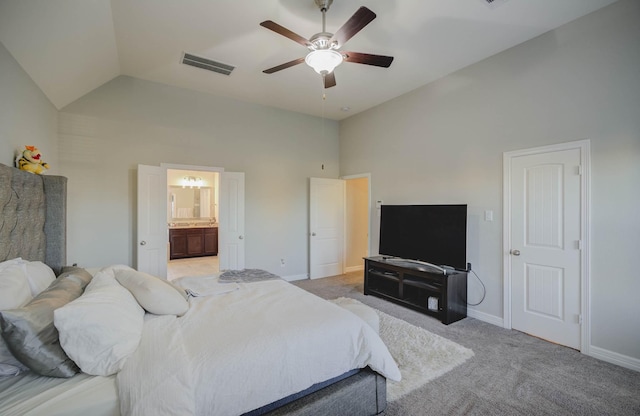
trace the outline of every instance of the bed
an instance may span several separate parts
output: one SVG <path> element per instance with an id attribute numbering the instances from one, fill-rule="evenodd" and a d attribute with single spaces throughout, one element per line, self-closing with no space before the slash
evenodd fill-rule
<path id="1" fill-rule="evenodd" d="M 126 266 L 112 266 L 99 271 L 88 279 L 84 293 L 55 312 L 56 324 L 60 329 L 59 344 L 69 350 L 71 368 L 77 364 L 83 370 L 68 378 L 40 376 L 29 370 L 15 376 L 0 377 L 0 414 L 38 415 L 201 414 L 378 414 L 386 408 L 386 378 L 399 379 L 399 370 L 380 339 L 370 327 L 353 314 L 279 279 L 224 285 L 212 275 L 212 283 L 226 289 L 187 299 L 188 307 L 184 313 L 158 313 L 130 285 L 123 291 L 122 276 L 143 277 Z M 60 277 L 81 275 L 85 271 L 66 270 L 66 178 L 57 176 L 38 176 L 0 165 L 0 207 L 3 211 L 0 227 L 0 262 L 21 257 L 26 262 L 45 262 Z M 91 320 L 92 313 L 117 319 L 125 307 L 111 305 L 99 313 L 89 312 L 96 306 L 89 300 L 103 288 L 111 293 L 129 293 L 142 311 L 140 334 L 131 353 L 123 359 L 97 363 L 73 349 L 89 348 L 72 346 L 70 339 L 82 338 L 97 325 L 78 321 Z M 110 372 L 117 367 L 116 374 L 96 375 L 102 371 Z M 187 290 L 192 283 L 187 280 L 181 286 Z M 173 302 L 162 302 L 161 309 Z"/>

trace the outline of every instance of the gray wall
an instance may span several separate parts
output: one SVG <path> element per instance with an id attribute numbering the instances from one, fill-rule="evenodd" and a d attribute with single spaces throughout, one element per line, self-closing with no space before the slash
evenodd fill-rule
<path id="1" fill-rule="evenodd" d="M 41 151 L 42 159 L 50 165 L 49 174 L 55 174 L 59 172 L 58 167 L 57 124 L 57 110 L 44 94 L 23 70 L 2 44 L 0 42 L 0 163 L 10 166 L 15 166 L 15 157 L 23 151 L 25 145 L 34 145 Z"/>
<path id="2" fill-rule="evenodd" d="M 640 369 L 640 283 L 637 258 L 640 245 L 640 27 L 640 1 L 622 1 L 377 107 L 343 121 L 340 126 L 340 174 L 372 173 L 372 200 L 382 199 L 387 203 L 469 203 L 468 260 L 487 286 L 487 298 L 471 312 L 484 320 L 499 322 L 503 316 L 502 223 L 502 152 L 590 138 L 592 151 L 591 216 L 592 246 L 591 271 L 592 352 L 616 352 Z M 371 252 L 377 252 L 379 218 L 375 214 L 372 218 Z M 469 278 L 469 301 L 480 300 L 481 289 L 474 278 Z M 484 210 L 494 210 L 494 222 L 484 221 Z"/>
<path id="3" fill-rule="evenodd" d="M 138 164 L 159 165 L 163 163 L 219 167 L 231 172 L 245 172 L 246 214 L 246 267 L 266 269 L 288 277 L 303 277 L 307 275 L 308 177 L 338 177 L 338 127 L 336 122 L 321 119 L 267 107 L 244 103 L 210 95 L 122 76 L 111 81 L 61 110 L 60 119 L 60 157 L 64 175 L 69 177 L 69 207 L 68 260 L 87 266 L 100 266 L 116 263 L 135 264 L 133 247 L 136 227 L 136 170 Z M 286 268 L 280 268 L 280 258 L 285 258 Z"/>

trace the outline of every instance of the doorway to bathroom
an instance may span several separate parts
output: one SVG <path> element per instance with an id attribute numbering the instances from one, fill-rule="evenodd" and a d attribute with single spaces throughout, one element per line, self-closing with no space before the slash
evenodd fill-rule
<path id="1" fill-rule="evenodd" d="M 225 172 L 223 168 L 168 164 L 163 163 L 159 166 L 138 165 L 136 257 L 136 269 L 166 279 L 168 262 L 170 257 L 170 247 L 168 229 L 171 221 L 189 228 L 195 225 L 208 225 L 203 232 L 201 245 L 208 252 L 212 251 L 211 245 L 217 243 L 218 270 L 238 270 L 244 268 L 245 260 L 244 217 L 244 190 L 245 176 L 243 172 Z M 218 178 L 215 194 L 209 190 L 209 196 L 217 194 L 217 207 L 209 208 L 209 214 L 214 213 L 215 221 L 212 216 L 205 220 L 185 217 L 189 214 L 188 207 L 182 207 L 176 204 L 171 214 L 171 199 L 167 179 L 167 169 L 202 172 L 217 172 Z M 193 178 L 183 174 L 196 187 L 197 176 Z M 183 250 L 190 251 L 185 238 L 183 240 Z M 169 215 L 177 216 L 176 220 L 169 220 Z M 217 231 L 217 240 L 210 235 Z M 209 226 L 218 224 L 217 230 Z M 207 209 L 200 207 L 200 213 Z M 202 200 L 202 192 L 198 197 Z M 192 245 L 194 250 L 197 245 Z M 192 216 L 195 212 L 194 206 Z"/>
<path id="2" fill-rule="evenodd" d="M 189 170 L 183 169 L 167 169 L 167 222 L 168 226 L 167 271 L 167 279 L 171 280 L 187 276 L 198 276 L 215 274 L 219 272 L 218 248 L 219 236 L 218 230 L 219 206 L 219 173 L 215 171 Z"/>

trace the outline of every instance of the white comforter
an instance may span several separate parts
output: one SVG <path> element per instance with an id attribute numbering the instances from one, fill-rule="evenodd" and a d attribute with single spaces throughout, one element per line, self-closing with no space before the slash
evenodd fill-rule
<path id="1" fill-rule="evenodd" d="M 356 368 L 368 366 L 389 379 L 400 381 L 400 371 L 384 344 L 375 332 L 356 315 L 284 281 L 272 280 L 239 285 L 240 289 L 220 295 L 192 298 L 189 312 L 181 318 L 148 315 L 140 347 L 118 375 L 119 393 L 122 414 L 133 415 L 237 415 L 260 407 Z"/>

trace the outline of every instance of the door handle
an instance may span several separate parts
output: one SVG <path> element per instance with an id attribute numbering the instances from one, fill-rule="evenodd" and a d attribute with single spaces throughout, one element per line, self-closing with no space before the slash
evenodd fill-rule
<path id="1" fill-rule="evenodd" d="M 140 245 L 144 246 L 145 245 L 147 244 L 146 241 L 142 240 L 140 243 Z"/>
<path id="2" fill-rule="evenodd" d="M 516 249 L 512 249 L 509 253 L 515 256 L 520 256 L 520 251 Z"/>
<path id="3" fill-rule="evenodd" d="M 316 234 L 317 233 L 313 232 L 312 231 L 311 236 L 316 236 Z"/>

